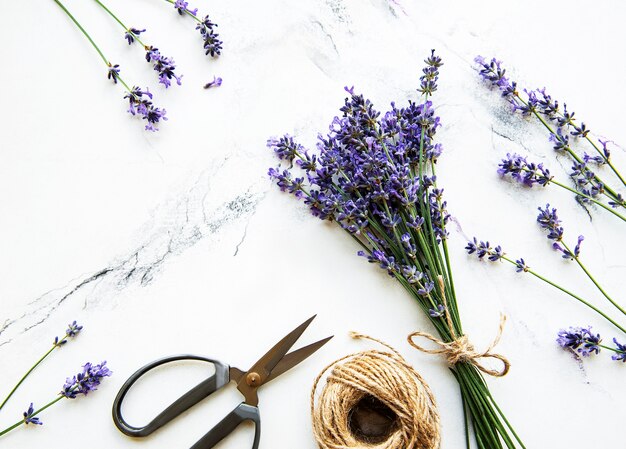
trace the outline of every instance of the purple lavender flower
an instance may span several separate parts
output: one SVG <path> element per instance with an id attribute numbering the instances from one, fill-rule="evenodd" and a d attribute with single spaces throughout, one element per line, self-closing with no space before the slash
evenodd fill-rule
<path id="1" fill-rule="evenodd" d="M 599 334 L 593 334 L 591 331 L 591 325 L 586 328 L 580 327 L 572 327 L 560 330 L 556 342 L 565 349 L 574 350 L 584 357 L 587 357 L 594 353 L 597 354 L 600 352 L 600 344 L 602 340 Z"/>
<path id="2" fill-rule="evenodd" d="M 142 33 L 146 31 L 146 29 L 139 30 L 139 29 L 132 27 L 125 32 L 125 38 L 128 42 L 129 46 L 130 45 L 135 42 L 135 38 L 139 36 Z"/>
<path id="3" fill-rule="evenodd" d="M 445 313 L 445 308 L 442 304 L 438 304 L 436 309 L 433 308 L 429 309 L 429 315 L 433 318 L 438 318 L 442 317 Z"/>
<path id="4" fill-rule="evenodd" d="M 434 282 L 430 281 L 429 282 L 425 282 L 423 286 L 417 290 L 417 294 L 418 294 L 422 296 L 428 296 L 430 293 L 434 288 Z"/>
<path id="5" fill-rule="evenodd" d="M 435 283 L 416 268 L 422 266 L 423 258 L 418 252 L 418 244 L 427 222 L 437 241 L 447 238 L 446 225 L 450 217 L 442 188 L 437 188 L 435 177 L 420 169 L 420 163 L 425 167 L 434 164 L 444 148 L 433 140 L 441 124 L 430 101 L 412 102 L 401 108 L 392 103 L 390 108 L 385 114 L 377 110 L 372 103 L 352 87 L 346 87 L 347 96 L 340 110 L 341 114 L 333 119 L 327 134 L 318 136 L 317 151 L 313 152 L 305 148 L 288 135 L 269 139 L 268 146 L 288 168 L 270 168 L 268 174 L 280 189 L 302 198 L 314 216 L 324 220 L 334 221 L 361 242 L 366 250 L 357 253 L 384 270 L 390 275 L 404 280 L 416 295 L 429 296 Z M 433 52 L 426 62 L 427 66 L 420 80 L 420 89 L 426 96 L 435 91 L 441 60 Z M 298 169 L 306 175 L 301 179 L 293 172 Z"/>
<path id="6" fill-rule="evenodd" d="M 270 138 L 267 142 L 267 147 L 273 150 L 276 155 L 282 160 L 288 161 L 291 165 L 295 157 L 303 155 L 306 151 L 304 147 L 300 144 L 296 143 L 292 137 L 288 135 L 284 135 L 283 137 L 277 138 Z"/>
<path id="7" fill-rule="evenodd" d="M 583 162 L 574 162 L 570 176 L 576 185 L 576 189 L 586 196 L 578 196 L 577 198 L 580 202 L 589 203 L 590 199 L 586 197 L 597 198 L 600 194 L 604 193 L 604 185 L 598 180 L 593 171 L 588 168 L 588 159 Z"/>
<path id="8" fill-rule="evenodd" d="M 527 266 L 523 258 L 521 258 L 515 261 L 516 267 L 516 272 L 528 272 L 530 268 Z"/>
<path id="9" fill-rule="evenodd" d="M 212 87 L 218 87 L 222 85 L 222 79 L 223 78 L 214 76 L 213 80 L 206 84 L 205 84 L 204 88 L 207 89 L 211 88 Z"/>
<path id="10" fill-rule="evenodd" d="M 163 84 L 167 88 L 172 85 L 171 80 L 175 79 L 177 84 L 181 85 L 182 76 L 177 76 L 174 71 L 176 68 L 175 62 L 172 58 L 163 56 L 157 48 L 151 46 L 146 48 L 146 55 L 145 57 L 148 62 L 153 63 L 153 69 L 158 72 L 159 83 Z"/>
<path id="11" fill-rule="evenodd" d="M 512 154 L 508 153 L 506 157 L 499 165 L 498 173 L 502 176 L 510 175 L 515 180 L 531 188 L 535 184 L 545 186 L 549 184 L 553 178 L 548 169 L 544 168 L 542 163 L 537 164 L 527 161 L 527 159 L 515 153 Z"/>
<path id="12" fill-rule="evenodd" d="M 142 118 L 148 122 L 145 126 L 146 130 L 154 132 L 158 130 L 156 126 L 161 120 L 167 120 L 166 111 L 154 106 L 152 102 L 153 95 L 149 91 L 147 88 L 143 92 L 140 87 L 135 86 L 132 90 L 125 95 L 124 98 L 129 100 L 129 108 L 128 112 L 133 116 L 138 114 L 142 116 Z"/>
<path id="13" fill-rule="evenodd" d="M 207 14 L 203 20 L 199 22 L 196 28 L 200 33 L 204 42 L 205 54 L 214 57 L 221 54 L 223 43 L 219 38 L 219 34 L 215 33 L 215 29 L 218 25 L 211 21 Z"/>
<path id="14" fill-rule="evenodd" d="M 107 78 L 111 80 L 116 84 L 117 84 L 120 71 L 119 66 L 119 64 L 111 65 L 113 64 L 109 63 Z"/>
<path id="15" fill-rule="evenodd" d="M 501 260 L 504 256 L 504 253 L 500 245 L 497 245 L 494 249 L 488 241 L 478 241 L 475 236 L 471 242 L 470 240 L 465 248 L 468 254 L 472 254 L 476 253 L 477 257 L 482 260 L 487 256 L 488 260 L 494 262 Z"/>
<path id="16" fill-rule="evenodd" d="M 75 337 L 83 328 L 83 326 L 79 325 L 78 325 L 76 320 L 75 320 L 70 324 L 68 324 L 68 327 L 66 331 L 66 335 L 69 337 Z"/>
<path id="17" fill-rule="evenodd" d="M 178 12 L 181 16 L 182 15 L 186 12 L 194 16 L 196 16 L 198 9 L 190 10 L 188 7 L 188 2 L 183 0 L 176 0 L 174 4 L 174 7 Z"/>
<path id="18" fill-rule="evenodd" d="M 31 424 L 42 425 L 43 423 L 38 417 L 34 416 L 33 415 L 35 411 L 34 408 L 32 401 L 29 406 L 27 411 L 23 413 L 24 419 L 23 417 L 24 422 L 26 425 Z"/>
<path id="19" fill-rule="evenodd" d="M 561 221 L 558 217 L 556 208 L 550 209 L 550 205 L 546 203 L 545 210 L 538 206 L 538 209 L 540 212 L 537 217 L 537 221 L 541 227 L 547 230 L 548 232 L 547 238 L 556 242 L 560 242 L 563 237 L 563 229 L 560 225 Z"/>
<path id="20" fill-rule="evenodd" d="M 616 346 L 616 353 L 612 356 L 612 360 L 619 361 L 626 363 L 626 344 L 620 344 L 615 337 L 614 339 L 613 337 L 613 341 Z"/>
<path id="21" fill-rule="evenodd" d="M 420 78 L 420 86 L 417 90 L 425 95 L 432 95 L 437 89 L 437 84 L 439 73 L 438 68 L 443 65 L 441 58 L 435 55 L 435 50 L 432 50 L 430 56 L 425 60 L 426 66 L 423 70 L 423 74 Z"/>
<path id="22" fill-rule="evenodd" d="M 66 398 L 73 399 L 81 394 L 86 396 L 90 392 L 95 391 L 102 381 L 104 377 L 109 377 L 112 373 L 106 365 L 106 361 L 104 361 L 100 364 L 94 365 L 90 363 L 86 363 L 83 367 L 82 371 L 70 378 L 67 378 L 60 393 L 59 394 L 66 397 Z"/>

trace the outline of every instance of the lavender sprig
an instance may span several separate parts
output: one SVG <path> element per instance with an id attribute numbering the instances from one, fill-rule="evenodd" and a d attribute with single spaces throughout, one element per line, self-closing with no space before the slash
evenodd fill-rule
<path id="1" fill-rule="evenodd" d="M 591 203 L 596 204 L 617 217 L 626 222 L 626 217 L 615 210 L 615 202 L 610 202 L 606 205 L 598 199 L 600 190 L 593 180 L 594 175 L 590 170 L 578 164 L 574 164 L 572 176 L 575 180 L 578 190 L 573 189 L 558 181 L 542 163 L 529 162 L 525 157 L 515 153 L 507 153 L 506 158 L 502 159 L 497 171 L 502 177 L 508 176 L 517 181 L 530 188 L 534 185 L 545 187 L 552 184 L 571 192 L 575 194 L 579 202 L 587 204 Z M 582 180 L 576 180 L 576 176 L 580 176 Z"/>
<path id="2" fill-rule="evenodd" d="M 556 208 L 550 208 L 550 204 L 546 204 L 545 208 L 538 207 L 539 213 L 537 217 L 537 221 L 541 227 L 547 231 L 547 238 L 553 241 L 552 248 L 562 253 L 562 257 L 566 259 L 575 261 L 606 299 L 626 316 L 626 310 L 622 307 L 610 297 L 582 262 L 580 258 L 581 245 L 585 237 L 580 235 L 573 250 L 563 241 L 564 228 L 561 225 L 561 221 L 558 217 Z"/>
<path id="3" fill-rule="evenodd" d="M 177 85 L 181 85 L 181 80 L 182 76 L 177 76 L 175 72 L 176 66 L 173 59 L 162 55 L 157 48 L 146 44 L 139 38 L 140 34 L 146 31 L 145 29 L 140 30 L 133 27 L 128 27 L 106 6 L 99 0 L 93 0 L 125 30 L 125 38 L 130 46 L 136 41 L 145 48 L 146 53 L 145 58 L 147 62 L 153 64 L 153 68 L 158 74 L 159 83 L 163 84 L 167 89 L 172 83 L 172 79 L 176 80 Z"/>
<path id="4" fill-rule="evenodd" d="M 197 16 L 198 9 L 189 10 L 188 2 L 181 0 L 164 0 L 173 5 L 180 15 L 186 15 L 193 18 L 197 23 L 196 29 L 199 31 L 202 38 L 205 54 L 215 58 L 221 54 L 223 43 L 219 38 L 219 34 L 215 32 L 215 29 L 218 25 L 210 20 L 208 15 L 201 19 Z"/>
<path id="5" fill-rule="evenodd" d="M 613 341 L 617 347 L 613 348 L 601 344 L 602 340 L 600 334 L 594 334 L 591 330 L 591 326 L 585 327 L 571 327 L 567 329 L 561 329 L 556 340 L 559 346 L 570 351 L 580 354 L 584 357 L 588 357 L 593 354 L 599 354 L 603 348 L 615 353 L 611 356 L 612 360 L 626 362 L 626 345 L 621 345 L 615 337 Z"/>
<path id="6" fill-rule="evenodd" d="M 470 240 L 465 248 L 468 254 L 475 254 L 478 259 L 482 260 L 486 259 L 492 262 L 504 261 L 514 266 L 517 273 L 528 273 L 540 280 L 566 294 L 597 313 L 625 334 L 626 334 L 626 328 L 623 327 L 606 313 L 592 304 L 587 300 L 545 277 L 529 267 L 523 258 L 515 259 L 509 258 L 499 245 L 493 246 L 487 241 L 480 241 L 475 236 L 471 242 Z"/>
<path id="7" fill-rule="evenodd" d="M 107 67 L 107 77 L 112 80 L 116 85 L 119 82 L 123 85 L 127 92 L 124 98 L 133 97 L 133 101 L 139 104 L 143 103 L 145 107 L 139 111 L 142 118 L 148 121 L 145 129 L 151 131 L 158 131 L 156 124 L 161 120 L 166 120 L 165 115 L 165 110 L 157 108 L 151 102 L 145 103 L 141 98 L 141 96 L 137 96 L 136 90 L 137 88 L 131 89 L 120 75 L 119 65 L 115 65 L 110 62 L 90 36 L 78 21 L 62 3 L 58 0 L 53 1 L 57 4 L 79 29 L 97 52 Z M 137 115 L 132 112 L 133 108 L 128 111 L 133 115 Z M 150 94 L 150 99 L 153 97 Z"/>
<path id="8" fill-rule="evenodd" d="M 55 336 L 52 346 L 23 376 L 12 389 L 0 405 L 0 410 L 2 409 L 15 392 L 36 367 L 40 365 L 55 349 L 59 348 L 67 343 L 69 338 L 73 338 L 77 336 L 84 327 L 80 325 L 75 320 L 71 323 L 68 326 L 63 337 Z"/>
<path id="9" fill-rule="evenodd" d="M 99 364 L 86 363 L 80 372 L 67 380 L 57 397 L 40 408 L 35 410 L 32 402 L 28 409 L 24 414 L 24 418 L 0 432 L 1 436 L 22 425 L 33 424 L 43 424 L 38 417 L 40 413 L 53 405 L 63 399 L 73 399 L 80 395 L 86 395 L 90 392 L 95 391 L 105 377 L 109 377 L 112 373 L 106 365 L 106 360 Z"/>
<path id="10" fill-rule="evenodd" d="M 494 58 L 488 61 L 481 56 L 476 56 L 475 61 L 479 66 L 479 73 L 484 80 L 501 91 L 502 95 L 512 106 L 514 111 L 518 111 L 523 115 L 534 115 L 548 131 L 555 150 L 569 154 L 577 164 L 584 164 L 595 159 L 587 157 L 581 157 L 572 150 L 570 143 L 570 136 L 584 138 L 591 143 L 598 154 L 598 158 L 610 167 L 626 187 L 626 182 L 610 161 L 610 153 L 606 147 L 606 143 L 602 144 L 602 151 L 589 137 L 589 131 L 583 123 L 579 126 L 575 124 L 574 113 L 567 110 L 566 105 L 561 113 L 558 101 L 553 100 L 543 89 L 535 91 L 523 89 L 527 97 L 525 101 L 519 92 L 516 81 L 510 81 L 506 74 L 506 70 L 502 67 L 501 62 Z M 609 186 L 593 173 L 593 181 L 596 187 L 601 186 L 601 193 L 607 197 L 618 206 L 626 207 L 626 203 L 621 194 Z M 549 122 L 556 123 L 554 128 Z"/>

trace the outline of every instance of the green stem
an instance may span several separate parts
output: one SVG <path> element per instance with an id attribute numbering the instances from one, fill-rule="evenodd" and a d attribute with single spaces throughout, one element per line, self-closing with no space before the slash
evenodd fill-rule
<path id="1" fill-rule="evenodd" d="M 31 416 L 33 417 L 37 415 L 41 412 L 48 408 L 65 397 L 65 396 L 60 395 L 58 397 L 39 409 L 34 412 Z M 0 432 L 0 436 L 2 436 L 14 429 L 25 423 L 25 422 L 24 418 L 16 423 Z"/>
<path id="2" fill-rule="evenodd" d="M 23 376 L 13 388 L 8 395 L 0 405 L 0 410 L 2 409 L 10 398 L 24 381 L 28 376 L 38 365 L 42 363 L 45 358 L 56 348 L 59 346 L 53 345 Z"/>
<path id="3" fill-rule="evenodd" d="M 110 61 L 105 57 L 103 53 L 90 36 L 82 26 L 68 10 L 59 0 L 53 0 L 68 16 L 75 24 L 85 36 L 98 53 L 107 66 L 111 67 Z"/>
<path id="4" fill-rule="evenodd" d="M 607 300 L 612 304 L 619 310 L 626 315 L 626 310 L 625 310 L 609 296 L 606 292 L 595 279 L 582 262 L 580 261 L 579 257 L 575 256 L 568 246 L 562 241 L 560 242 L 565 248 L 573 257 L 576 262 Z"/>
<path id="5" fill-rule="evenodd" d="M 580 302 L 600 315 L 620 330 L 626 335 L 626 329 L 621 326 L 612 319 L 602 311 L 588 302 L 586 300 L 555 283 L 534 271 L 526 267 L 525 271 L 559 290 Z M 517 266 L 517 263 L 505 256 L 501 258 L 512 264 Z"/>
<path id="6" fill-rule="evenodd" d="M 117 23 L 121 25 L 121 27 L 125 29 L 125 31 L 131 34 L 135 40 L 145 48 L 147 48 L 147 46 L 141 41 L 139 37 L 128 28 L 111 10 L 98 0 L 94 0 L 97 4 L 103 8 Z"/>

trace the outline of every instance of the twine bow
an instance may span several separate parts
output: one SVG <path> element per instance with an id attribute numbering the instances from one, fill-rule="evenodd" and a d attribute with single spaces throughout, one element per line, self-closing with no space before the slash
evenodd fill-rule
<path id="1" fill-rule="evenodd" d="M 407 337 L 409 344 L 419 351 L 430 354 L 444 354 L 449 365 L 453 366 L 459 363 L 468 363 L 475 366 L 479 370 L 486 374 L 496 377 L 501 377 L 506 375 L 510 368 L 510 363 L 507 358 L 500 354 L 491 352 L 500 341 L 506 321 L 506 316 L 501 314 L 499 329 L 497 334 L 490 346 L 483 352 L 477 351 L 469 339 L 467 335 L 457 335 L 450 317 L 445 293 L 445 289 L 442 276 L 438 276 L 438 283 L 440 288 L 445 309 L 445 317 L 452 336 L 452 342 L 446 342 L 441 340 L 429 333 L 416 331 Z M 503 365 L 501 369 L 488 369 L 478 360 L 487 358 L 493 358 L 501 361 Z M 429 349 L 418 345 L 412 340 L 416 337 L 422 337 L 427 339 L 440 346 L 438 349 Z"/>

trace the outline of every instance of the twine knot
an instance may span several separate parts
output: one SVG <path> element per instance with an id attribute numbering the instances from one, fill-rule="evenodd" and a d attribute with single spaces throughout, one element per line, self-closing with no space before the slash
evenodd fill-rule
<path id="1" fill-rule="evenodd" d="M 441 354 L 445 355 L 447 361 L 450 366 L 454 366 L 459 363 L 467 363 L 473 365 L 478 369 L 484 373 L 496 377 L 501 377 L 507 374 L 511 365 L 507 358 L 500 354 L 491 352 L 499 342 L 503 332 L 506 321 L 506 316 L 501 314 L 499 330 L 491 345 L 484 352 L 478 352 L 470 341 L 467 335 L 457 335 L 448 311 L 448 307 L 445 293 L 445 289 L 442 276 L 437 277 L 442 296 L 445 312 L 445 316 L 453 341 L 447 342 L 439 339 L 429 333 L 416 331 L 407 337 L 409 344 L 419 351 L 430 354 Z M 440 346 L 440 349 L 428 349 L 418 345 L 412 340 L 416 337 L 422 337 L 427 339 Z M 490 369 L 485 367 L 479 359 L 492 358 L 502 361 L 502 365 L 501 369 Z"/>

